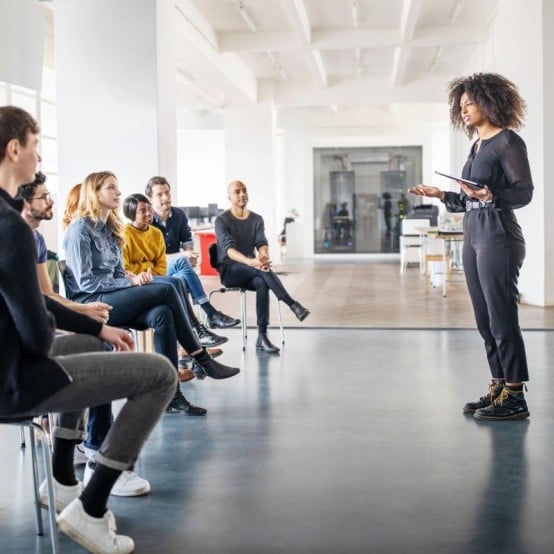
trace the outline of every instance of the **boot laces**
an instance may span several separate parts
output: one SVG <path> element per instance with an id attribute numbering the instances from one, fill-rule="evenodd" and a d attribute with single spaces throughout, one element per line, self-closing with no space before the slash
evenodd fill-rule
<path id="1" fill-rule="evenodd" d="M 509 390 L 505 387 L 504 387 L 501 392 L 500 394 L 493 402 L 494 405 L 499 406 L 503 405 L 504 401 L 508 400 L 509 394 Z"/>
<path id="2" fill-rule="evenodd" d="M 480 401 L 484 401 L 488 399 L 489 398 L 492 400 L 498 386 L 494 381 L 491 381 L 488 385 L 488 391 L 485 395 L 480 398 Z"/>

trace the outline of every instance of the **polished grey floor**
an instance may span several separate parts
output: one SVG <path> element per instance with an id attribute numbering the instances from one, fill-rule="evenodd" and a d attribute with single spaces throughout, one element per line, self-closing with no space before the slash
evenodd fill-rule
<path id="1" fill-rule="evenodd" d="M 138 553 L 351 553 L 552 553 L 554 534 L 554 413 L 551 400 L 554 396 L 554 333 L 549 331 L 524 332 L 532 377 L 527 395 L 532 419 L 518 422 L 480 423 L 460 412 L 464 403 L 484 393 L 488 377 L 480 340 L 475 330 L 416 330 L 294 329 L 286 331 L 287 344 L 281 357 L 255 354 L 252 337 L 243 358 L 238 330 L 230 331 L 223 360 L 241 364 L 242 374 L 228 381 L 195 381 L 182 387 L 190 400 L 209 409 L 208 418 L 165 415 L 147 444 L 136 471 L 151 481 L 153 493 L 143 498 L 110 500 L 120 531 L 135 538 Z M 0 552 L 49 552 L 49 539 L 35 537 L 27 452 L 19 452 L 17 430 L 0 426 Z M 83 552 L 66 537 L 61 538 L 62 552 Z"/>

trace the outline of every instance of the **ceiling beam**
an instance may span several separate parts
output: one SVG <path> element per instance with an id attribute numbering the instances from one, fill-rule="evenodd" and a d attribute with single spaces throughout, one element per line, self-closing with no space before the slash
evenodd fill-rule
<path id="1" fill-rule="evenodd" d="M 455 27 L 447 26 L 430 28 L 418 27 L 414 30 L 413 37 L 409 40 L 403 40 L 399 28 L 380 29 L 320 30 L 312 32 L 311 47 L 320 51 L 353 49 L 358 48 L 365 49 L 385 47 L 393 47 L 405 45 L 410 47 L 419 46 L 430 46 L 470 44 L 484 43 L 488 36 L 488 31 L 486 25 L 479 26 Z M 220 52 L 226 52 L 294 51 L 299 49 L 298 33 L 294 32 L 262 32 L 258 30 L 256 33 L 223 33 L 218 35 Z"/>
<path id="2" fill-rule="evenodd" d="M 400 86 L 404 81 L 410 55 L 411 48 L 408 44 L 413 38 L 422 1 L 420 0 L 404 0 L 402 8 L 400 26 L 400 36 L 402 41 L 402 45 L 395 48 L 395 50 L 391 75 L 391 80 L 394 86 Z"/>
<path id="3" fill-rule="evenodd" d="M 192 48 L 195 53 L 200 55 L 203 60 L 219 72 L 227 82 L 240 92 L 249 101 L 256 102 L 258 97 L 258 86 L 256 76 L 235 53 L 221 53 L 219 46 L 219 40 L 217 34 L 190 0 L 175 0 L 175 8 L 178 15 L 176 23 L 177 37 L 181 43 L 186 43 L 185 50 Z M 180 69 L 187 71 L 186 67 Z"/>
<path id="4" fill-rule="evenodd" d="M 313 48 L 312 41 L 312 31 L 306 7 L 303 0 L 282 0 L 283 5 L 296 31 L 297 39 L 299 39 L 300 46 L 319 86 L 326 87 L 328 82 L 328 77 L 322 57 L 321 53 L 318 48 Z M 296 42 L 298 46 L 298 40 Z"/>

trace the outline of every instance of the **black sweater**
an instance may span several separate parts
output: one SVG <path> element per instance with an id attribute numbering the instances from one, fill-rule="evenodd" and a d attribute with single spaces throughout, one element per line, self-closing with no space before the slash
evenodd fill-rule
<path id="1" fill-rule="evenodd" d="M 12 199 L 4 190 L 0 189 L 0 403 L 0 416 L 14 415 L 29 410 L 71 382 L 65 370 L 49 356 L 57 323 L 60 328 L 73 331 L 97 335 L 102 327 L 100 323 L 68 309 L 54 301 L 43 297 L 39 287 L 36 269 L 36 248 L 31 229 L 20 215 L 20 204 Z M 55 313 L 56 318 L 47 309 Z"/>

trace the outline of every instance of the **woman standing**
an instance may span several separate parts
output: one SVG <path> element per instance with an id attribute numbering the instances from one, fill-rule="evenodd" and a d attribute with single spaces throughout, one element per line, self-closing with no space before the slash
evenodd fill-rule
<path id="1" fill-rule="evenodd" d="M 466 403 L 463 412 L 474 413 L 474 418 L 490 420 L 507 420 L 528 418 L 529 412 L 523 392 L 524 382 L 529 379 L 526 355 L 518 318 L 518 277 L 525 255 L 525 241 L 513 210 L 527 205 L 532 200 L 533 186 L 525 142 L 513 131 L 521 128 L 526 110 L 525 102 L 512 82 L 500 75 L 481 73 L 451 81 L 449 88 L 450 119 L 454 128 L 464 129 L 470 139 L 476 132 L 479 139 L 472 144 L 468 158 L 462 170 L 462 178 L 478 183 L 478 188 L 458 180 L 461 192 L 452 192 L 421 184 L 409 191 L 415 195 L 439 198 L 450 212 L 465 212 L 464 225 L 463 265 L 478 329 L 483 338 L 492 379 L 487 393 L 477 401 Z"/>

